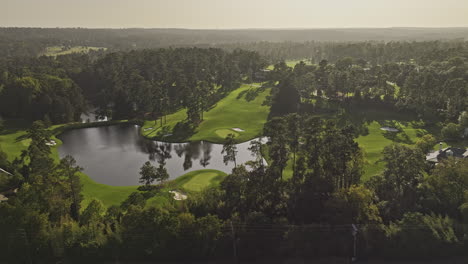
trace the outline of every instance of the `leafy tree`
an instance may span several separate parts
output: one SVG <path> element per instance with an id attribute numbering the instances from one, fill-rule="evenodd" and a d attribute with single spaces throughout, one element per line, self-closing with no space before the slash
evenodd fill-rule
<path id="1" fill-rule="evenodd" d="M 362 186 L 352 186 L 348 189 L 342 189 L 338 190 L 332 195 L 331 199 L 326 202 L 326 213 L 329 217 L 327 222 L 337 224 L 348 224 L 352 223 L 357 224 L 377 224 L 382 222 L 380 217 L 378 208 L 375 202 L 376 200 L 374 193 L 370 190 Z"/>
<path id="2" fill-rule="evenodd" d="M 262 153 L 262 144 L 261 140 L 254 140 L 250 142 L 250 145 L 248 149 L 251 153 L 251 154 L 254 158 L 255 156 L 256 162 L 258 162 L 260 166 L 263 166 L 263 158 L 264 160 Z"/>
<path id="3" fill-rule="evenodd" d="M 427 153 L 431 151 L 436 143 L 436 140 L 434 136 L 430 134 L 427 134 L 422 137 L 416 142 L 416 146 L 424 153 Z"/>
<path id="4" fill-rule="evenodd" d="M 390 256 L 408 257 L 411 256 L 443 256 L 447 254 L 451 255 L 448 251 L 456 252 L 457 248 L 456 245 L 459 240 L 455 231 L 454 221 L 447 216 L 429 215 L 424 215 L 420 213 L 406 213 L 403 218 L 399 221 L 390 225 L 387 235 L 389 239 L 389 243 L 384 245 L 386 253 Z"/>
<path id="5" fill-rule="evenodd" d="M 460 160 L 450 158 L 439 163 L 425 180 L 423 185 L 424 193 L 423 208 L 439 214 L 447 214 L 454 218 L 459 219 L 461 218 L 459 208 L 465 202 L 464 198 L 465 194 L 468 190 L 468 160 L 464 159 Z"/>
<path id="6" fill-rule="evenodd" d="M 101 223 L 102 219 L 102 215 L 104 212 L 104 207 L 100 201 L 96 200 L 92 200 L 88 205 L 81 215 L 80 219 L 80 223 L 83 225 L 96 225 Z"/>
<path id="7" fill-rule="evenodd" d="M 383 156 L 383 160 L 386 164 L 382 177 L 375 177 L 368 185 L 375 190 L 378 197 L 385 203 L 381 211 L 386 217 L 386 219 L 395 219 L 404 214 L 404 212 L 413 211 L 418 207 L 418 197 L 419 193 L 417 189 L 423 178 L 425 165 L 424 156 L 419 149 L 414 149 L 401 145 L 394 145 L 384 147 Z"/>
<path id="8" fill-rule="evenodd" d="M 144 184 L 147 186 L 151 185 L 154 181 L 158 179 L 158 172 L 157 168 L 152 165 L 149 161 L 148 161 L 144 163 L 144 164 L 140 169 L 140 177 L 139 182 Z"/>
<path id="9" fill-rule="evenodd" d="M 235 135 L 230 133 L 226 136 L 225 140 L 221 154 L 226 154 L 223 156 L 223 160 L 226 165 L 231 161 L 234 162 L 234 167 L 237 167 L 236 161 L 237 149 L 235 138 Z"/>
<path id="10" fill-rule="evenodd" d="M 461 113 L 458 120 L 459 121 L 459 125 L 463 128 L 465 129 L 468 128 L 468 111 L 465 111 Z M 0 130 L 1 128 L 1 122 L 0 124 Z"/>
<path id="11" fill-rule="evenodd" d="M 451 123 L 450 123 L 444 127 L 441 132 L 443 137 L 448 140 L 455 140 L 459 139 L 461 134 L 460 132 L 460 128 L 457 124 Z"/>
<path id="12" fill-rule="evenodd" d="M 68 155 L 60 160 L 60 165 L 59 163 L 58 169 L 59 173 L 63 175 L 67 178 L 71 196 L 73 202 L 71 208 L 71 214 L 73 218 L 77 220 L 79 219 L 79 215 L 81 204 L 83 197 L 82 192 L 81 194 L 82 186 L 78 173 L 84 169 L 76 165 L 76 160 L 72 156 Z"/>
<path id="13" fill-rule="evenodd" d="M 274 170 L 279 177 L 282 178 L 283 172 L 287 165 L 289 158 L 288 142 L 289 138 L 287 137 L 288 133 L 288 126 L 286 118 L 278 117 L 273 118 L 265 124 L 264 131 L 265 135 L 270 137 L 270 141 L 268 145 L 268 154 L 271 160 L 270 168 Z"/>
<path id="14" fill-rule="evenodd" d="M 129 196 L 123 203 L 122 201 L 121 207 L 123 210 L 127 210 L 132 206 L 140 207 L 144 207 L 146 203 L 146 200 L 142 193 L 138 192 L 134 192 L 129 195 Z"/>
<path id="15" fill-rule="evenodd" d="M 156 175 L 155 179 L 156 179 L 161 183 L 162 183 L 168 179 L 169 179 L 169 175 L 166 168 L 164 167 L 164 163 L 161 163 L 157 169 L 156 170 Z"/>
<path id="16" fill-rule="evenodd" d="M 291 113 L 297 113 L 300 101 L 300 96 L 297 90 L 295 84 L 295 78 L 291 75 L 285 78 L 287 79 L 282 79 L 278 85 L 277 91 L 275 95 L 273 95 L 273 100 L 270 112 L 270 115 L 274 116 L 278 116 L 285 115 Z"/>

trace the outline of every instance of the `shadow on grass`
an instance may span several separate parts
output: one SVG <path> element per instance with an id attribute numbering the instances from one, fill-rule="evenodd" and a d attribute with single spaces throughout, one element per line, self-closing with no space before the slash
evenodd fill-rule
<path id="1" fill-rule="evenodd" d="M 243 98 L 248 102 L 250 102 L 254 100 L 263 92 L 269 87 L 264 85 L 258 87 L 251 85 L 251 87 L 247 90 L 240 92 L 236 98 L 238 100 Z"/>

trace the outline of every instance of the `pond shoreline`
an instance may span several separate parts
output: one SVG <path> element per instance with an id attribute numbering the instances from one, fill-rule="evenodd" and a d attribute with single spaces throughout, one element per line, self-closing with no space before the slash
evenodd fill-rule
<path id="1" fill-rule="evenodd" d="M 103 123 L 101 121 L 97 127 L 90 124 L 82 125 L 71 125 L 54 130 L 59 138 L 57 151 L 60 158 L 69 155 L 74 157 L 79 165 L 84 168 L 84 173 L 88 175 L 98 183 L 114 186 L 127 186 L 138 185 L 138 173 L 141 166 L 145 161 L 150 161 L 155 166 L 163 162 L 172 180 L 189 172 L 206 169 L 213 169 L 229 174 L 234 166 L 234 162 L 225 163 L 222 154 L 223 144 L 200 141 L 179 142 L 175 143 L 144 138 L 141 134 L 141 127 L 135 122 L 114 122 Z M 256 159 L 249 150 L 250 140 L 242 143 L 236 143 L 238 150 L 236 159 L 238 164 L 243 164 Z M 88 131 L 81 128 L 88 128 Z"/>

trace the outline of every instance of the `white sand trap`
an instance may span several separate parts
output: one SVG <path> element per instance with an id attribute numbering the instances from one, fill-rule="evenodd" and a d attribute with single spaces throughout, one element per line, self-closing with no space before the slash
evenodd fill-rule
<path id="1" fill-rule="evenodd" d="M 174 194 L 174 200 L 178 200 L 178 201 L 182 200 L 186 200 L 187 199 L 187 195 L 185 195 L 177 191 L 170 191 L 168 192 Z"/>
<path id="2" fill-rule="evenodd" d="M 150 128 L 145 128 L 144 131 L 152 130 L 154 128 L 152 127 L 148 127 Z"/>
<path id="3" fill-rule="evenodd" d="M 385 131 L 394 132 L 399 132 L 399 130 L 395 128 L 389 127 L 381 127 L 380 129 Z"/>
<path id="4" fill-rule="evenodd" d="M 56 146 L 57 144 L 54 140 L 49 140 L 51 141 L 44 143 L 48 146 Z"/>
<path id="5" fill-rule="evenodd" d="M 231 129 L 237 132 L 243 132 L 246 131 L 240 128 L 233 128 Z"/>

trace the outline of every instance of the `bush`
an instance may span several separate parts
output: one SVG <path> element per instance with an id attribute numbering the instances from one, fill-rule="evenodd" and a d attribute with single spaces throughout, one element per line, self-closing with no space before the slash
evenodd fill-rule
<path id="1" fill-rule="evenodd" d="M 402 220 L 395 223 L 391 223 L 387 228 L 387 241 L 385 247 L 385 251 L 384 255 L 391 257 L 402 258 L 427 258 L 435 256 L 443 257 L 447 257 L 457 253 L 461 248 L 461 244 L 458 237 L 462 234 L 457 234 L 454 221 L 447 216 L 429 215 L 424 215 L 420 213 L 406 213 Z"/>

